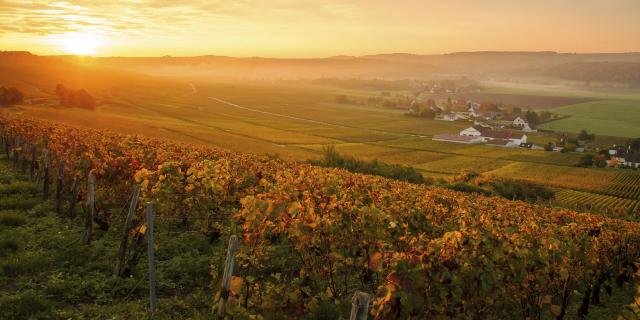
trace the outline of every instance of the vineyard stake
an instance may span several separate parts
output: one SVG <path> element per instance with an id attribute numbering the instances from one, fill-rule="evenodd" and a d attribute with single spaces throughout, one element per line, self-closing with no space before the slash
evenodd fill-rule
<path id="1" fill-rule="evenodd" d="M 56 211 L 59 215 L 60 214 L 61 206 L 63 182 L 64 175 L 65 163 L 64 159 L 60 161 L 57 179 L 56 192 L 56 203 L 55 205 Z"/>
<path id="2" fill-rule="evenodd" d="M 49 150 L 45 148 L 43 151 L 43 164 L 44 174 L 43 195 L 45 201 L 49 198 L 50 188 L 50 157 Z"/>
<path id="3" fill-rule="evenodd" d="M 352 305 L 350 317 L 350 320 L 366 320 L 368 316 L 368 311 L 371 297 L 367 293 L 360 291 L 356 291 L 352 298 Z"/>
<path id="4" fill-rule="evenodd" d="M 88 177 L 88 185 L 87 208 L 87 212 L 85 218 L 84 243 L 86 245 L 90 244 L 92 235 L 92 228 L 94 212 L 94 201 L 95 181 L 94 177 L 91 172 Z"/>
<path id="5" fill-rule="evenodd" d="M 27 142 L 26 141 L 23 145 L 23 147 L 21 153 L 20 169 L 21 173 L 26 173 L 27 161 L 27 150 L 29 146 L 29 143 Z"/>
<path id="6" fill-rule="evenodd" d="M 225 262 L 225 266 L 222 280 L 218 310 L 218 318 L 223 319 L 226 313 L 226 303 L 229 296 L 232 275 L 233 275 L 234 264 L 234 260 L 237 249 L 238 243 L 238 239 L 236 235 L 232 235 L 229 240 L 227 254 Z"/>
<path id="7" fill-rule="evenodd" d="M 75 214 L 75 207 L 77 200 L 78 195 L 76 191 L 77 184 L 78 182 L 77 178 L 74 178 L 73 181 L 70 191 L 71 195 L 71 198 L 69 203 L 69 207 L 68 216 L 71 218 L 73 218 Z"/>
<path id="8" fill-rule="evenodd" d="M 30 175 L 30 180 L 33 181 L 34 181 L 35 176 L 36 158 L 37 148 L 34 144 L 31 149 L 31 156 Z"/>
<path id="9" fill-rule="evenodd" d="M 126 217 L 125 223 L 123 227 L 122 236 L 120 244 L 119 251 L 114 272 L 114 276 L 121 276 L 122 274 L 127 247 L 128 243 L 129 233 L 131 228 L 132 220 L 134 214 L 137 206 L 137 203 L 141 187 L 140 185 L 135 185 L 132 196 L 128 213 Z"/>
<path id="10" fill-rule="evenodd" d="M 150 302 L 150 310 L 152 314 L 156 312 L 156 280 L 155 269 L 154 248 L 154 244 L 153 231 L 154 227 L 153 214 L 153 206 L 151 202 L 147 202 L 147 238 L 149 278 Z"/>
<path id="11" fill-rule="evenodd" d="M 15 144 L 13 150 L 14 155 L 13 156 L 13 161 L 14 167 L 17 171 L 18 167 L 18 153 L 17 149 L 19 148 L 20 144 L 20 137 L 18 134 L 15 139 Z"/>
<path id="12" fill-rule="evenodd" d="M 7 137 L 3 137 L 3 139 L 4 151 L 8 160 L 10 159 L 9 147 L 8 143 L 8 139 Z"/>

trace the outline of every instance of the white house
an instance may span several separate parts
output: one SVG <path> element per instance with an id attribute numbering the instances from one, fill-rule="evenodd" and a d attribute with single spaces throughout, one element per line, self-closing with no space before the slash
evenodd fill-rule
<path id="1" fill-rule="evenodd" d="M 486 127 L 479 125 L 475 125 L 473 126 L 465 129 L 461 131 L 460 131 L 459 135 L 462 136 L 472 136 L 477 137 L 482 136 L 482 133 L 486 131 L 490 131 L 491 129 L 490 127 Z"/>
<path id="2" fill-rule="evenodd" d="M 525 120 L 519 116 L 517 116 L 513 121 L 513 125 L 515 126 L 522 127 L 526 125 L 527 126 L 529 126 L 527 121 Z"/>
<path id="3" fill-rule="evenodd" d="M 469 119 L 465 116 L 457 113 L 450 113 L 442 116 L 441 118 L 437 119 L 438 120 L 449 121 L 464 120 Z"/>

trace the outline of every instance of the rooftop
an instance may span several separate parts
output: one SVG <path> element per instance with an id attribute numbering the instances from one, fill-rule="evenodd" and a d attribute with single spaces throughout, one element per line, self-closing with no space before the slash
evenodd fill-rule
<path id="1" fill-rule="evenodd" d="M 437 135 L 434 135 L 432 139 L 435 140 L 451 141 L 456 142 L 463 142 L 470 143 L 478 139 L 477 137 L 465 136 L 446 134 L 441 134 Z"/>

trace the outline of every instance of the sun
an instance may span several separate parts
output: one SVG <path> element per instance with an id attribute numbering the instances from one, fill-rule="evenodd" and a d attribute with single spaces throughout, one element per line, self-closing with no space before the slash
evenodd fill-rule
<path id="1" fill-rule="evenodd" d="M 95 54 L 98 48 L 104 45 L 104 39 L 96 35 L 88 33 L 82 33 L 74 32 L 72 33 L 67 33 L 61 34 L 57 37 L 56 37 L 55 41 L 61 50 L 67 53 L 75 55 L 91 55 Z"/>

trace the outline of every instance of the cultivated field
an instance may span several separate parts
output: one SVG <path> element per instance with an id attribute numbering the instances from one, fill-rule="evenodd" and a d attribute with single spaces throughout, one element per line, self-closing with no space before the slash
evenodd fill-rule
<path id="1" fill-rule="evenodd" d="M 540 127 L 544 129 L 577 133 L 581 130 L 586 129 L 599 135 L 617 136 L 624 137 L 640 137 L 640 100 L 600 100 L 554 108 L 550 112 L 570 116 L 563 119 L 546 123 Z"/>
<path id="2" fill-rule="evenodd" d="M 38 105 L 21 107 L 13 110 L 32 116 L 49 119 L 80 126 L 103 128 L 119 132 L 133 133 L 204 145 L 212 145 L 242 152 L 270 154 L 291 160 L 318 159 L 327 145 L 334 145 L 338 152 L 366 160 L 377 159 L 386 162 L 413 166 L 426 176 L 449 178 L 463 171 L 475 171 L 497 177 L 529 181 L 558 188 L 593 193 L 603 193 L 616 177 L 616 171 L 573 167 L 582 155 L 575 153 L 560 153 L 448 143 L 430 140 L 432 135 L 442 133 L 455 133 L 471 124 L 467 122 L 445 122 L 404 116 L 404 111 L 369 105 L 337 104 L 336 95 L 345 93 L 345 89 L 287 82 L 163 82 L 115 87 L 100 94 L 104 103 L 94 111 Z M 626 116 L 620 115 L 628 106 L 620 101 L 614 114 L 592 112 L 596 118 L 602 116 L 589 131 L 595 131 L 600 141 L 624 141 L 618 138 L 601 137 L 604 127 L 598 130 L 596 125 L 609 123 L 604 117 L 615 118 L 621 123 L 610 129 L 634 132 L 633 126 L 624 126 Z M 503 96 L 518 97 L 524 102 L 534 101 L 557 104 L 561 101 L 573 103 L 590 97 L 581 98 L 570 94 L 568 98 L 518 93 Z M 593 101 L 566 107 L 558 107 L 552 110 L 567 109 L 579 115 L 582 107 L 605 109 L 607 102 Z M 540 145 L 556 139 L 553 134 L 538 133 L 528 135 L 530 140 Z M 579 116 L 573 115 L 566 119 L 549 123 L 544 126 L 558 126 L 580 120 Z M 381 93 L 376 90 L 350 90 L 362 96 L 376 96 Z M 575 131 L 583 128 L 578 124 Z"/>

